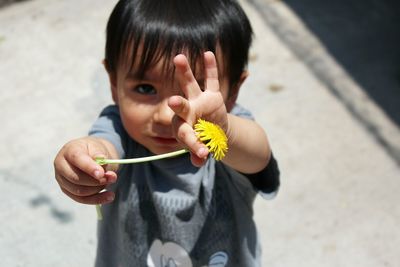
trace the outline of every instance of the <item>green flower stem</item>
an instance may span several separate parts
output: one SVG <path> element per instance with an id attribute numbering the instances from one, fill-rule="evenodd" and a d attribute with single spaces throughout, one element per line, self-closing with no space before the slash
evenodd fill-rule
<path id="1" fill-rule="evenodd" d="M 136 158 L 126 159 L 113 159 L 97 158 L 95 159 L 96 163 L 101 164 L 99 165 L 114 164 L 129 164 L 146 162 L 151 161 L 168 158 L 175 157 L 177 156 L 188 152 L 189 151 L 185 149 L 181 149 L 183 150 L 180 150 L 168 153 L 152 156 Z M 98 220 L 102 220 L 103 218 L 101 209 L 101 205 L 96 205 L 97 218 Z"/>
<path id="2" fill-rule="evenodd" d="M 144 162 L 157 160 L 161 159 L 174 157 L 188 152 L 189 151 L 185 149 L 181 149 L 183 150 L 180 150 L 168 153 L 157 155 L 145 157 L 126 159 L 113 159 L 97 158 L 95 159 L 96 163 L 101 164 L 99 165 L 114 164 L 127 164 L 140 163 Z"/>
<path id="3" fill-rule="evenodd" d="M 101 209 L 101 205 L 99 204 L 96 205 L 97 218 L 100 222 L 103 218 Z"/>

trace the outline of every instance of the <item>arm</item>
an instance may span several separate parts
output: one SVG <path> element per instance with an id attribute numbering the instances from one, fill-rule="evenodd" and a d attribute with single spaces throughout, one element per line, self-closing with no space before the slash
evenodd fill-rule
<path id="1" fill-rule="evenodd" d="M 229 147 L 226 158 L 222 161 L 236 170 L 245 173 L 255 173 L 260 171 L 267 166 L 271 153 L 267 137 L 264 131 L 256 122 L 238 117 L 227 113 L 224 101 L 228 100 L 226 91 L 221 93 L 218 75 L 218 70 L 215 57 L 211 52 L 204 53 L 204 90 L 201 89 L 192 72 L 189 63 L 184 55 L 179 55 L 174 58 L 176 80 L 185 96 L 174 96 L 169 99 L 169 106 L 175 113 L 173 124 L 176 138 L 187 147 L 191 152 L 192 163 L 198 166 L 203 165 L 208 154 L 208 148 L 198 140 L 192 128 L 197 119 L 201 118 L 217 124 L 227 133 L 229 141 Z"/>
<path id="2" fill-rule="evenodd" d="M 228 113 L 228 128 L 227 132 L 229 149 L 227 154 L 223 161 L 224 163 L 238 171 L 247 174 L 256 173 L 264 169 L 268 164 L 271 154 L 269 143 L 266 135 L 263 129 L 254 121 L 238 117 Z"/>

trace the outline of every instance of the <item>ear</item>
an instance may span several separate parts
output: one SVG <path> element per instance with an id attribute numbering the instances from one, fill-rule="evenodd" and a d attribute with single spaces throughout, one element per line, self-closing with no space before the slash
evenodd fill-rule
<path id="1" fill-rule="evenodd" d="M 249 75 L 249 72 L 246 70 L 244 70 L 241 74 L 239 81 L 233 85 L 229 92 L 228 98 L 226 102 L 226 107 L 228 112 L 230 112 L 234 106 L 238 97 L 240 88 L 246 79 Z"/>
<path id="2" fill-rule="evenodd" d="M 115 71 L 111 71 L 106 60 L 104 59 L 102 62 L 107 72 L 108 73 L 111 90 L 112 98 L 115 104 L 118 105 L 118 100 L 117 83 L 117 76 Z"/>

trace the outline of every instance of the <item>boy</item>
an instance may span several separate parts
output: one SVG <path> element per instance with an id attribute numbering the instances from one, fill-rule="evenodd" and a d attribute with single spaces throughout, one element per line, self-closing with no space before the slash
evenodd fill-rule
<path id="1" fill-rule="evenodd" d="M 77 202 L 88 204 L 103 204 L 103 221 L 99 221 L 99 241 L 96 262 L 97 266 L 260 266 L 260 252 L 255 225 L 252 219 L 252 205 L 257 192 L 274 195 L 279 185 L 279 173 L 265 133 L 261 127 L 253 121 L 250 113 L 235 103 L 240 87 L 248 75 L 245 70 L 252 33 L 249 21 L 237 2 L 233 0 L 120 0 L 110 16 L 107 28 L 106 54 L 104 64 L 109 75 L 112 95 L 115 105 L 105 108 L 91 129 L 90 136 L 71 141 L 62 148 L 55 159 L 55 176 L 63 192 Z M 228 152 L 221 162 L 210 157 L 206 146 L 199 141 L 193 130 L 193 126 L 200 117 L 220 126 L 228 136 Z M 187 148 L 191 154 L 152 162 L 130 165 L 101 167 L 93 159 L 99 156 L 110 158 L 134 158 L 170 152 Z"/>

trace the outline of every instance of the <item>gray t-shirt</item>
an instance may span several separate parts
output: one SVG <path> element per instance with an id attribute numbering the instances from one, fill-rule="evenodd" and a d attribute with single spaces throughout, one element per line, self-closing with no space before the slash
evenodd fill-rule
<path id="1" fill-rule="evenodd" d="M 219 267 L 227 266 L 250 267 L 261 266 L 260 247 L 253 216 L 253 203 L 258 191 L 249 178 L 210 157 L 204 166 L 198 168 L 192 165 L 188 153 L 179 157 L 137 164 L 122 165 L 118 173 L 118 182 L 108 188 L 116 193 L 116 198 L 111 204 L 103 205 L 103 220 L 98 222 L 98 245 L 96 267 L 123 266 L 139 266 L 172 267 L 178 266 Z M 90 131 L 90 135 L 105 138 L 114 144 L 121 157 L 131 158 L 153 155 L 147 149 L 130 138 L 123 128 L 117 106 L 108 106 L 103 112 Z M 279 185 L 279 172 L 276 165 L 273 172 L 261 172 L 267 180 L 275 179 L 275 186 L 266 189 L 264 193 L 274 195 Z M 231 113 L 243 117 L 252 118 L 249 112 L 237 105 Z M 258 179 L 264 178 L 259 175 Z"/>

